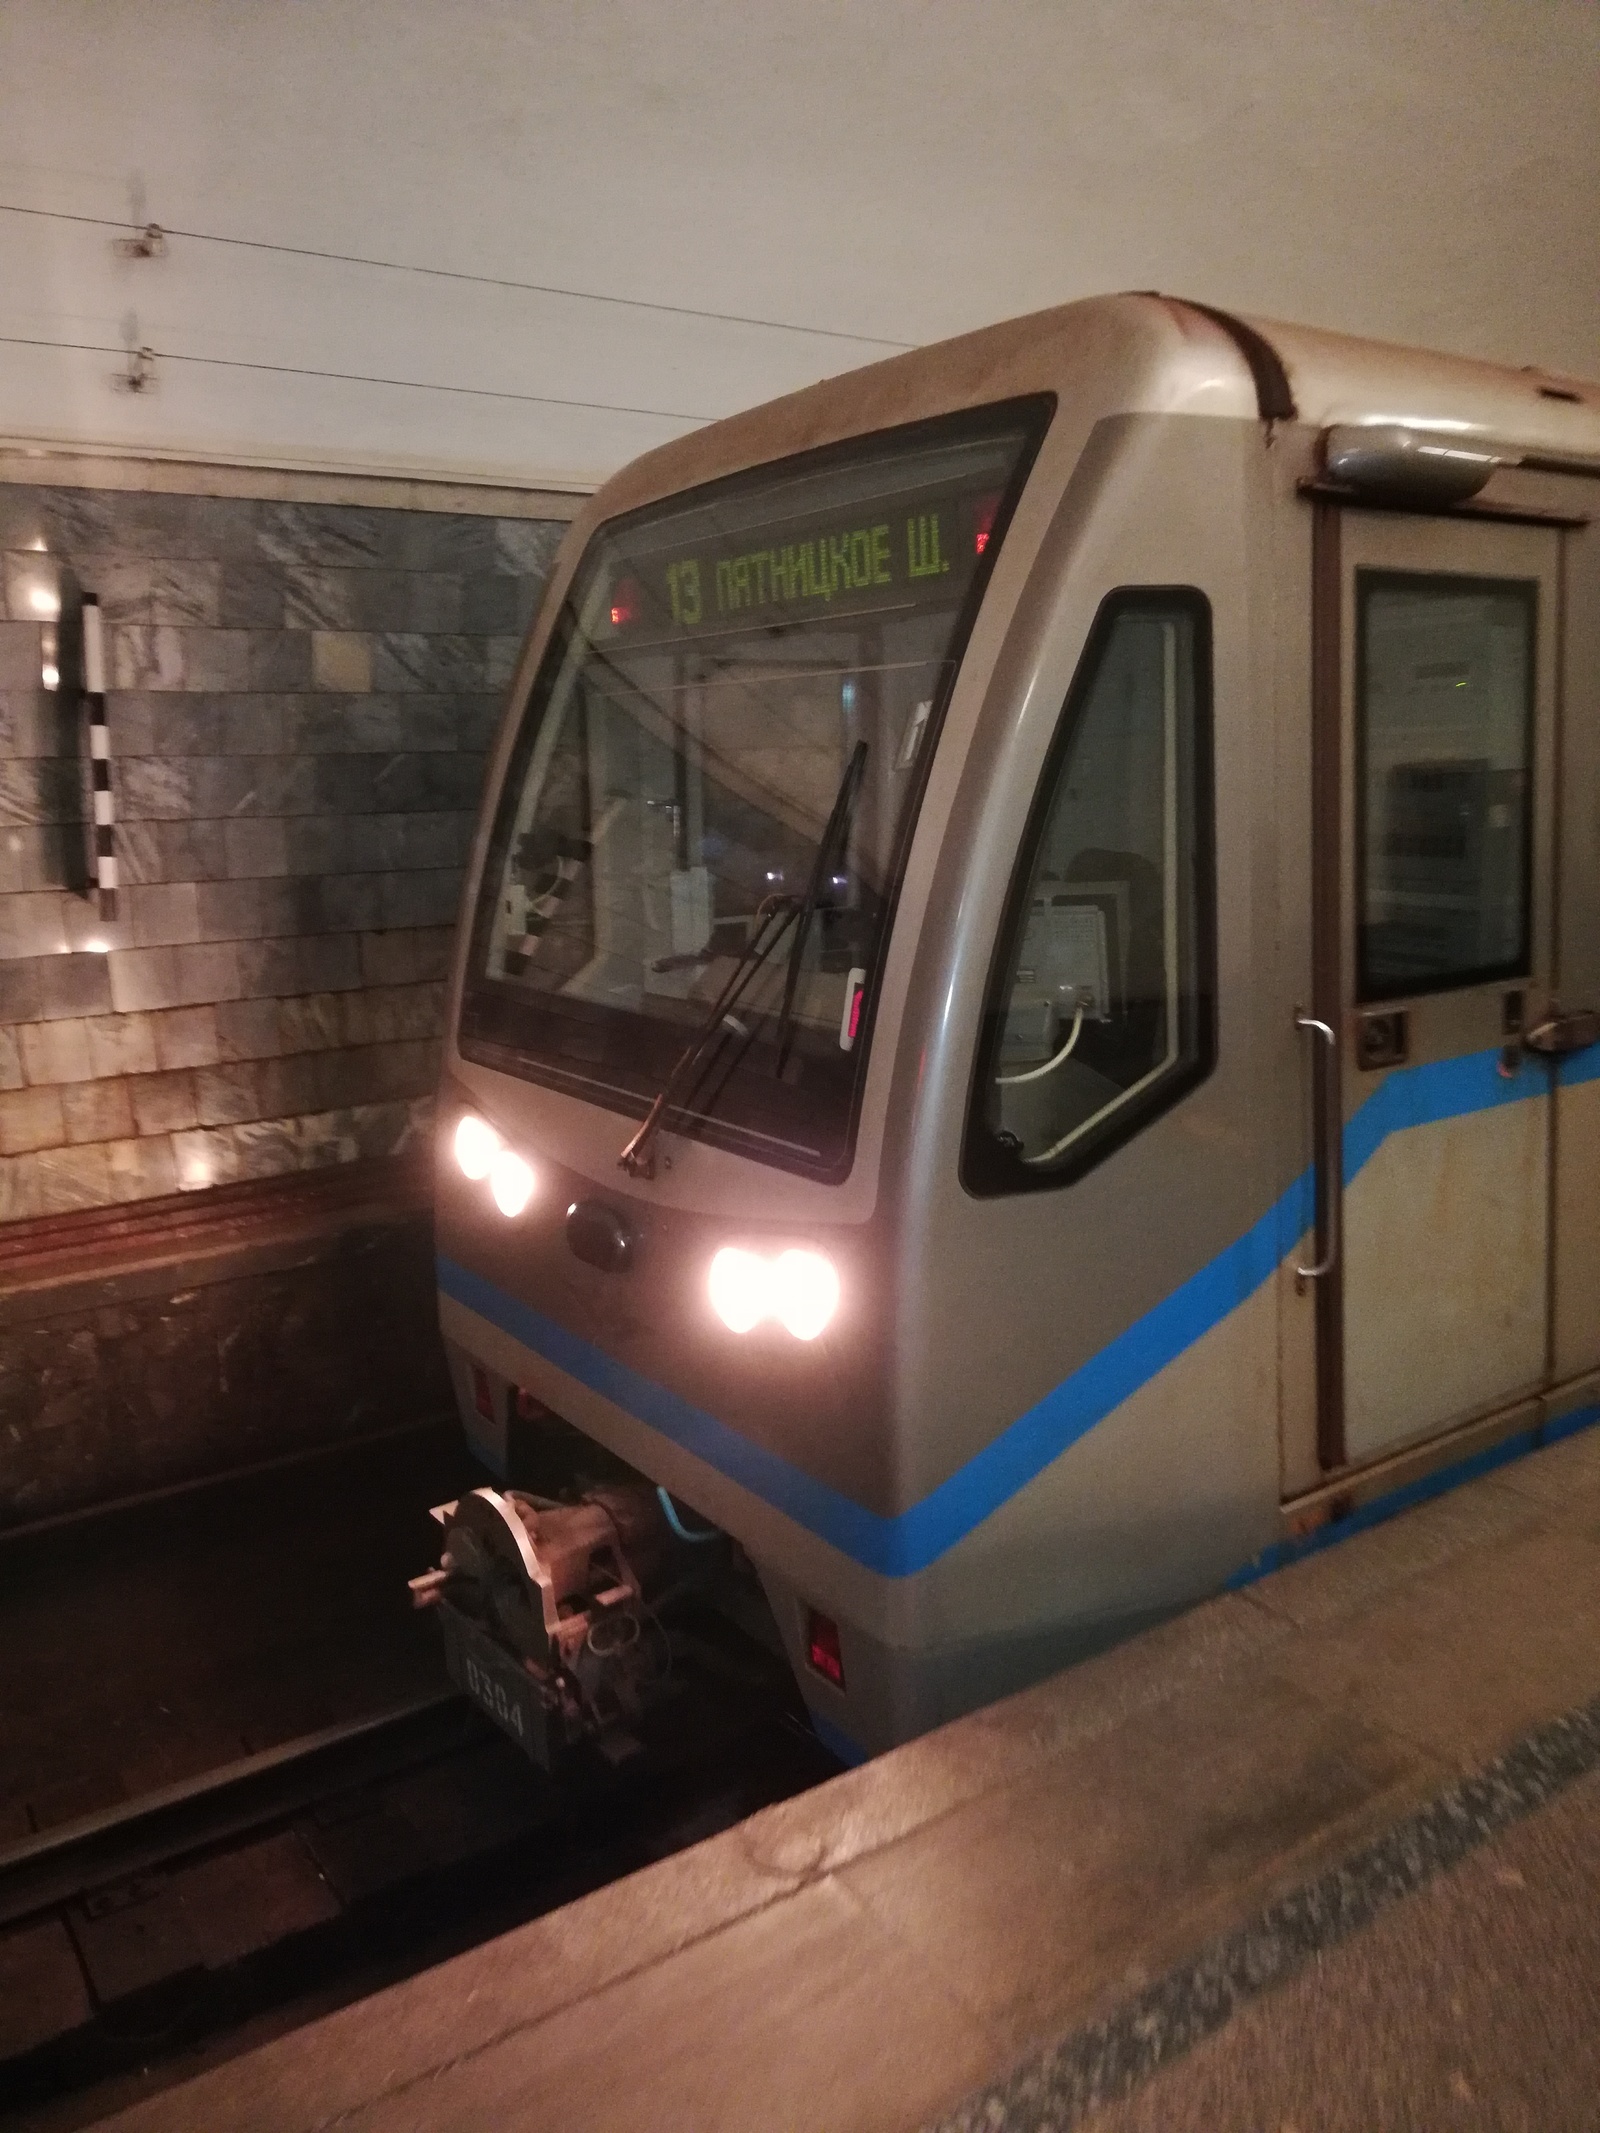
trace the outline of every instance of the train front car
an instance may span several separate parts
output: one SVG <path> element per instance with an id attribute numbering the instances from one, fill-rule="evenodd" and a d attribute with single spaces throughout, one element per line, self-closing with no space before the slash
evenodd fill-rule
<path id="1" fill-rule="evenodd" d="M 844 1753 L 879 1750 L 1196 1595 L 1260 1545 L 1276 1500 L 1269 1320 L 1207 1347 L 1204 1364 L 1139 1407 L 1153 1364 L 1117 1354 L 1117 1338 L 1251 1223 L 1276 1186 L 1252 1128 L 1249 1071 L 1214 1075 L 1217 948 L 1212 818 L 1214 609 L 1240 609 L 1245 491 L 1259 475 L 1262 433 L 1248 367 L 1226 331 L 1180 308 L 1134 299 L 1072 308 L 858 373 L 659 451 L 609 484 L 575 527 L 526 655 L 492 771 L 464 917 L 439 1118 L 438 1238 L 441 1317 L 467 1433 L 508 1484 L 455 1517 L 442 1579 L 546 1687 L 564 1670 L 565 1725 L 588 1723 L 574 1669 L 681 1543 L 662 1522 L 728 1534 L 755 1566 L 819 1732 Z M 1248 838 L 1223 855 L 1226 955 L 1252 957 Z M 1242 728 L 1220 753 L 1223 774 L 1248 789 L 1252 744 Z M 1114 1409 L 1120 1425 L 1061 1456 Z"/>

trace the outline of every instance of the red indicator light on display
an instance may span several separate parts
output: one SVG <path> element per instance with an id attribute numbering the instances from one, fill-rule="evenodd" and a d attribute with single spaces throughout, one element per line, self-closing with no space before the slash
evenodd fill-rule
<path id="1" fill-rule="evenodd" d="M 983 555 L 989 543 L 1000 500 L 998 494 L 978 499 L 975 506 L 974 537 L 976 554 Z"/>
<path id="2" fill-rule="evenodd" d="M 636 581 L 630 578 L 620 581 L 613 591 L 610 618 L 613 627 L 624 627 L 639 619 L 642 603 L 641 589 Z"/>
<path id="3" fill-rule="evenodd" d="M 813 1609 L 807 1609 L 808 1662 L 813 1669 L 840 1688 L 844 1687 L 844 1672 L 839 1628 L 835 1621 Z"/>
<path id="4" fill-rule="evenodd" d="M 487 1371 L 480 1365 L 473 1364 L 472 1369 L 472 1378 L 475 1409 L 479 1415 L 490 1422 L 494 1421 L 495 1417 L 491 1383 Z"/>

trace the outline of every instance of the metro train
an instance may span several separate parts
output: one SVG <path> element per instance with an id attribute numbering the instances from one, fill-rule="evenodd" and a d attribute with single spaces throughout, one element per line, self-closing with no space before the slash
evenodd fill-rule
<path id="1" fill-rule="evenodd" d="M 882 362 L 700 430 L 626 467 L 575 520 L 522 657 L 486 783 L 450 991 L 437 1132 L 438 1307 L 465 1432 L 503 1484 L 440 1508 L 445 1554 L 417 1597 L 444 1602 L 456 1675 L 543 1754 L 638 1699 L 651 1595 L 701 1555 L 757 1581 L 818 1732 L 844 1757 L 875 1753 L 1600 1413 L 1600 428 L 1600 386 L 1137 296 L 1086 300 Z"/>

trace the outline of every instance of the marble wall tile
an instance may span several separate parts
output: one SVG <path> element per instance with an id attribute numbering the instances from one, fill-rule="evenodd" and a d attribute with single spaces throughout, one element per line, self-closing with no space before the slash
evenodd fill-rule
<path id="1" fill-rule="evenodd" d="M 36 826 L 80 823 L 83 817 L 83 774 L 78 761 L 41 757 L 15 760 L 0 760 L 0 832 L 7 826 Z"/>
<path id="2" fill-rule="evenodd" d="M 115 626 L 109 630 L 107 647 L 110 687 L 115 690 L 166 691 L 187 687 L 185 652 L 186 634 L 173 626 L 127 625 Z"/>
<path id="3" fill-rule="evenodd" d="M 44 889 L 61 889 L 82 880 L 84 863 L 82 827 L 76 823 L 64 825 L 0 825 L 0 900 L 14 893 L 29 893 Z"/>
<path id="4" fill-rule="evenodd" d="M 287 870 L 299 877 L 317 877 L 348 873 L 356 864 L 350 841 L 353 825 L 350 819 L 324 815 L 306 815 L 286 823 Z M 320 892 L 319 881 L 306 883 Z"/>
<path id="5" fill-rule="evenodd" d="M 202 1004 L 156 1012 L 151 1016 L 159 1065 L 164 1070 L 211 1067 L 222 1057 L 217 1017 L 230 1003 Z"/>
<path id="6" fill-rule="evenodd" d="M 275 692 L 304 691 L 313 687 L 313 659 L 312 638 L 309 632 L 282 630 L 271 632 L 249 632 L 246 643 L 246 688 L 252 691 Z"/>
<path id="7" fill-rule="evenodd" d="M 393 1148 L 419 1125 L 436 1054 L 456 892 L 500 701 L 488 679 L 531 614 L 562 529 L 449 514 L 0 485 L 0 552 L 43 540 L 70 580 L 98 591 L 111 626 L 112 728 L 122 914 L 103 927 L 86 885 L 81 715 L 75 698 L 41 691 L 38 624 L 0 621 L 0 1094 L 55 1093 L 62 1105 L 64 1166 L 41 1171 L 41 1146 L 1 1156 L 0 1216 L 97 1192 L 119 1199 Z M 185 1090 L 226 1067 L 250 1070 L 206 1083 L 206 1123 L 186 1124 Z"/>
<path id="8" fill-rule="evenodd" d="M 318 885 L 324 927 L 333 932 L 361 932 L 385 925 L 384 875 L 349 875 L 325 876 Z"/>
<path id="9" fill-rule="evenodd" d="M 472 634 L 497 635 L 521 631 L 523 624 L 519 609 L 520 580 L 505 576 L 474 576 L 463 589 L 459 628 Z"/>
<path id="10" fill-rule="evenodd" d="M 114 951 L 108 958 L 112 1004 L 118 1013 L 131 1013 L 169 1007 L 179 1004 L 176 952 L 175 946 L 166 945 L 151 948 Z"/>
<path id="11" fill-rule="evenodd" d="M 0 1221 L 14 1221 L 32 1218 L 39 1213 L 35 1160 L 27 1155 L 14 1158 L 0 1157 Z"/>
<path id="12" fill-rule="evenodd" d="M 362 983 L 358 937 L 346 933 L 306 937 L 299 942 L 298 970 L 302 982 L 288 990 L 308 993 L 345 990 Z"/>
<path id="13" fill-rule="evenodd" d="M 106 1151 L 112 1199 L 120 1202 L 173 1194 L 180 1188 L 172 1141 L 168 1135 L 155 1137 L 117 1139 L 107 1143 Z"/>
<path id="14" fill-rule="evenodd" d="M 372 639 L 372 684 L 378 691 L 397 693 L 471 691 L 485 687 L 484 639 L 465 635 L 426 636 L 416 632 L 385 632 Z"/>
<path id="15" fill-rule="evenodd" d="M 329 1049 L 350 1041 L 346 1033 L 346 1003 L 360 1000 L 364 995 L 359 991 L 305 994 L 276 1002 L 279 1038 L 278 1050 L 284 1054 Z"/>
<path id="16" fill-rule="evenodd" d="M 396 581 L 394 598 L 368 608 L 364 627 L 375 630 L 406 630 L 427 634 L 453 634 L 478 630 L 482 626 L 465 622 L 464 580 L 458 575 L 443 573 L 415 573 Z"/>
<path id="17" fill-rule="evenodd" d="M 88 1023 L 84 1018 L 68 1017 L 57 1021 L 23 1025 L 18 1033 L 26 1082 L 37 1087 L 90 1081 L 93 1073 L 88 1042 Z"/>
<path id="18" fill-rule="evenodd" d="M 406 515 L 399 559 L 405 569 L 421 572 L 442 572 L 470 576 L 493 570 L 497 563 L 497 521 L 476 515 L 417 512 Z"/>
<path id="19" fill-rule="evenodd" d="M 287 1118 L 244 1123 L 232 1128 L 230 1136 L 236 1173 L 241 1178 L 264 1178 L 310 1167 L 306 1137 L 300 1129 L 301 1121 Z"/>
<path id="20" fill-rule="evenodd" d="M 53 889 L 0 896 L 0 959 L 13 960 L 40 957 L 61 952 L 66 941 L 61 892 Z"/>
<path id="21" fill-rule="evenodd" d="M 289 871 L 287 837 L 288 825 L 280 818 L 244 818 L 225 822 L 224 833 L 228 874 L 233 879 L 253 879 L 265 876 L 281 876 Z"/>
<path id="22" fill-rule="evenodd" d="M 120 1141 L 134 1136 L 135 1130 L 129 1084 L 120 1079 L 86 1081 L 60 1090 L 67 1141 L 73 1144 Z"/>
<path id="23" fill-rule="evenodd" d="M 235 1181 L 239 1174 L 237 1151 L 228 1130 L 197 1129 L 173 1134 L 170 1144 L 175 1166 L 177 1189 L 181 1191 L 203 1190 L 211 1186 Z"/>
<path id="24" fill-rule="evenodd" d="M 178 996 L 170 1005 L 185 1005 L 220 1002 L 239 997 L 243 989 L 239 963 L 239 945 L 229 940 L 180 945 L 172 951 L 177 959 Z"/>
<path id="25" fill-rule="evenodd" d="M 129 1013 L 93 1018 L 86 1025 L 91 1071 L 96 1077 L 137 1075 L 155 1072 L 159 1065 L 155 1042 L 154 1015 L 146 1013 Z"/>
<path id="26" fill-rule="evenodd" d="M 48 756 L 77 756 L 79 721 L 74 703 L 68 692 L 48 692 L 40 689 L 36 675 L 31 688 L 0 690 L 0 754 L 12 758 Z"/>
<path id="27" fill-rule="evenodd" d="M 113 1011 L 108 955 L 89 953 L 67 953 L 0 965 L 0 1020 L 55 1020 L 67 1017 L 101 1015 Z M 35 1002 L 33 1014 L 6 1014 L 7 980 L 16 972 L 23 992 Z"/>
<path id="28" fill-rule="evenodd" d="M 28 1087 L 19 1090 L 0 1092 L 0 1155 L 14 1156 L 62 1144 L 66 1137 L 60 1090 L 53 1087 Z"/>
<path id="29" fill-rule="evenodd" d="M 193 818 L 196 778 L 192 762 L 155 757 L 131 757 L 117 762 L 118 817 L 133 821 L 185 821 Z"/>
<path id="30" fill-rule="evenodd" d="M 289 711 L 295 699 L 280 693 L 238 696 L 224 700 L 224 727 L 221 750 L 224 754 L 254 757 L 277 757 L 288 752 Z"/>
<path id="31" fill-rule="evenodd" d="M 216 622 L 221 626 L 254 629 L 279 629 L 285 625 L 286 601 L 284 577 L 281 568 L 270 560 L 251 558 L 231 558 L 220 563 Z"/>
<path id="32" fill-rule="evenodd" d="M 484 681 L 489 690 L 502 691 L 510 687 L 522 648 L 521 634 L 500 634 L 485 639 L 484 666 Z"/>
<path id="33" fill-rule="evenodd" d="M 502 573 L 534 581 L 541 586 L 548 579 L 567 529 L 564 522 L 539 520 L 499 519 L 494 526 L 493 567 Z"/>
<path id="34" fill-rule="evenodd" d="M 382 876 L 382 925 L 399 929 L 448 927 L 455 918 L 461 891 L 460 873 L 454 869 L 405 870 Z"/>
<path id="35" fill-rule="evenodd" d="M 344 1042 L 353 1046 L 437 1039 L 443 1032 L 444 988 L 439 983 L 369 988 L 344 995 Z"/>
<path id="36" fill-rule="evenodd" d="M 256 546 L 259 554 L 284 564 L 331 568 L 378 567 L 399 563 L 404 539 L 403 514 L 376 508 L 271 502 L 257 506 Z"/>
<path id="37" fill-rule="evenodd" d="M 97 594 L 106 623 L 216 627 L 220 621 L 219 600 L 222 565 L 215 559 L 176 559 L 88 552 L 74 559 L 74 574 L 83 591 Z"/>
<path id="38" fill-rule="evenodd" d="M 247 1060 L 276 1056 L 286 1048 L 282 1039 L 279 1010 L 287 1003 L 272 999 L 244 998 L 237 1001 L 217 1004 L 214 1011 L 220 1061 Z"/>
<path id="39" fill-rule="evenodd" d="M 108 1204 L 112 1196 L 109 1167 L 104 1144 L 42 1149 L 34 1160 L 39 1214 L 61 1213 Z"/>
<path id="40" fill-rule="evenodd" d="M 214 940 L 244 941 L 296 935 L 321 928 L 322 918 L 317 883 L 280 876 L 198 886 L 202 933 Z"/>
<path id="41" fill-rule="evenodd" d="M 8 621 L 0 623 L 0 689 L 26 691 L 40 689 L 42 664 L 40 626 L 35 623 Z"/>
<path id="42" fill-rule="evenodd" d="M 449 633 L 484 625 L 463 623 L 463 586 L 460 576 L 441 573 L 402 572 L 375 568 L 353 570 L 288 566 L 284 568 L 284 620 L 289 629 L 341 633 L 392 632 Z"/>
<path id="43" fill-rule="evenodd" d="M 277 1110 L 263 1099 L 259 1081 L 261 1070 L 281 1062 L 233 1062 L 201 1071 L 195 1078 L 197 1118 L 189 1122 L 208 1127 L 231 1124 L 259 1118 Z"/>
<path id="44" fill-rule="evenodd" d="M 369 933 L 359 937 L 360 967 L 365 984 L 377 985 L 401 985 L 442 979 L 447 975 L 453 942 L 453 927 Z"/>
<path id="45" fill-rule="evenodd" d="M 357 577 L 368 573 L 289 563 L 282 569 L 285 625 L 294 629 L 345 632 L 368 626 L 358 616 L 355 589 Z"/>
<path id="46" fill-rule="evenodd" d="M 265 999 L 291 995 L 321 988 L 303 979 L 301 954 L 302 942 L 294 938 L 267 938 L 259 940 L 241 940 L 237 945 L 242 995 L 256 999 Z"/>
<path id="47" fill-rule="evenodd" d="M 372 639 L 362 634 L 318 630 L 311 633 L 312 686 L 319 691 L 363 694 L 373 687 Z"/>
<path id="48" fill-rule="evenodd" d="M 215 699 L 172 692 L 132 690 L 112 692 L 107 701 L 107 723 L 114 763 L 119 768 L 127 759 L 210 756 L 222 751 L 225 743 L 227 698 Z"/>
<path id="49" fill-rule="evenodd" d="M 45 959 L 40 957 L 0 959 L 0 1026 L 15 1025 L 40 1019 L 42 991 L 40 975 Z"/>
<path id="50" fill-rule="evenodd" d="M 146 947 L 164 944 L 197 941 L 201 936 L 196 886 L 192 882 L 132 886 L 124 892 L 128 922 L 131 926 L 134 947 Z"/>
<path id="51" fill-rule="evenodd" d="M 144 1135 L 179 1132 L 194 1128 L 199 1123 L 196 1073 L 189 1070 L 174 1070 L 130 1078 L 124 1085 L 129 1093 L 137 1134 Z"/>
<path id="52" fill-rule="evenodd" d="M 61 928 L 67 953 L 75 954 L 90 953 L 103 955 L 107 951 L 135 945 L 125 902 L 119 898 L 119 916 L 114 920 L 101 919 L 93 894 L 58 893 Z"/>

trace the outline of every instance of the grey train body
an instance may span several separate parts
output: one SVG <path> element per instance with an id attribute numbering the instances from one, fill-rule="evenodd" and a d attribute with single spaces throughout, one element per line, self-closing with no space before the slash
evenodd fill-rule
<path id="1" fill-rule="evenodd" d="M 736 1540 L 756 1567 L 819 1731 L 846 1750 L 876 1752 L 1069 1662 L 1450 1475 L 1587 1417 L 1600 1400 L 1600 1090 L 1576 1011 L 1600 1004 L 1600 560 L 1586 520 L 1600 497 L 1600 393 L 1590 388 L 1127 296 L 1071 306 L 876 366 L 710 428 L 626 468 L 582 512 L 526 647 L 491 770 L 466 893 L 440 1098 L 437 1179 L 440 1310 L 466 1433 L 502 1473 L 519 1389 Z M 1045 409 L 946 692 L 871 975 L 847 1154 L 823 1177 L 667 1119 L 652 1176 L 618 1167 L 649 1091 L 604 1092 L 462 1037 L 504 789 L 589 544 L 663 500 L 920 422 L 1018 403 Z M 770 1320 L 734 1333 L 707 1306 L 708 1266 L 723 1247 L 820 1250 L 838 1271 L 839 1305 L 822 1336 L 801 1341 Z M 1429 873 L 1428 807 L 1482 787 L 1484 832 L 1522 840 L 1465 948 L 1421 927 L 1469 894 Z M 1419 675 L 1454 615 L 1468 636 L 1396 718 L 1439 721 L 1484 694 L 1487 741 L 1447 739 L 1376 773 L 1386 643 Z M 1099 716 L 1106 778 L 1153 779 L 1147 829 L 1096 834 L 1055 862 Z M 1162 1023 L 1144 1079 L 1108 1080 L 1116 957 L 1126 978 L 1143 926 Z M 527 1209 L 508 1220 L 452 1157 L 451 1133 L 462 1114 L 482 1116 L 534 1173 Z M 623 1265 L 578 1257 L 567 1211 L 599 1203 L 629 1242 Z M 1363 860 L 1361 792 L 1394 809 L 1383 850 L 1423 857 Z M 838 1624 L 842 1683 L 808 1662 L 811 1609 Z M 1441 1392 L 1426 1379 L 1452 1343 L 1464 1377 Z M 1336 461 L 1337 441 L 1365 428 L 1377 445 Z"/>

